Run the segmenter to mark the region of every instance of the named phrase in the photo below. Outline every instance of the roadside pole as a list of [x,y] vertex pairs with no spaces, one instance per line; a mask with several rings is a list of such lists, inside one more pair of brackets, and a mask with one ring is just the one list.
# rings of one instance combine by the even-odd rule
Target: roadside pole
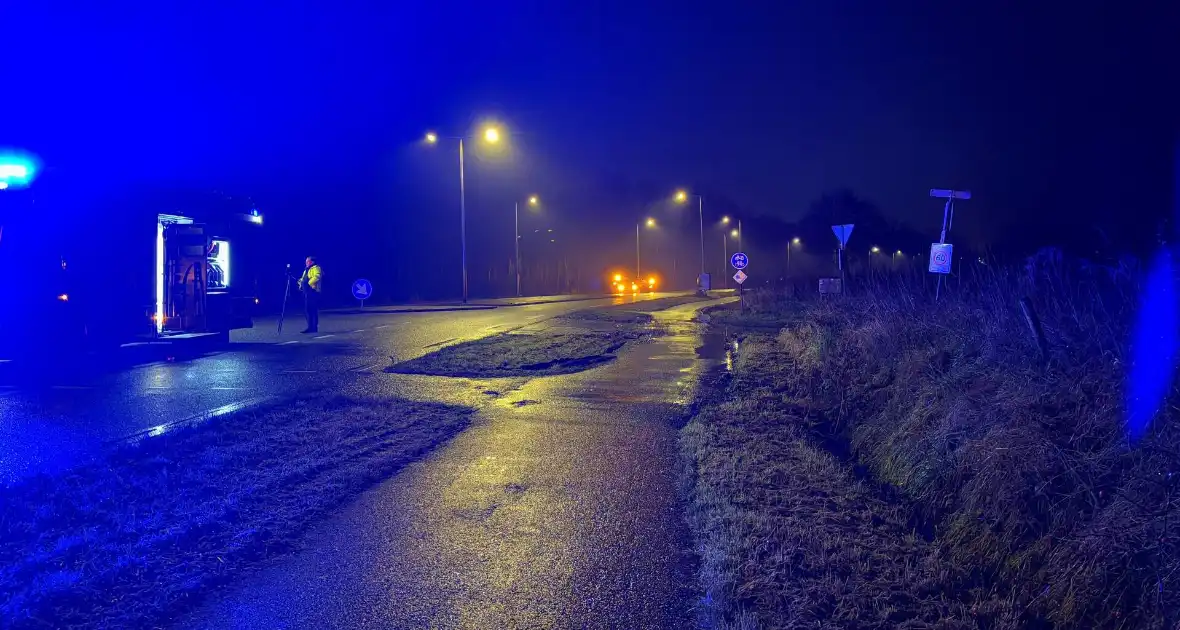
[[735,252],[730,259],[731,266],[737,270],[733,277],[738,284],[739,297],[742,313],[745,309],[744,298],[744,282],[748,277],[744,270],[748,265],[748,259],[747,255],[741,252]]
[[843,224],[841,225],[833,225],[832,229],[838,241],[837,259],[840,276],[840,292],[844,294],[845,284],[845,275],[843,267],[843,254],[846,245],[854,228],[854,224]]
[[946,242],[947,234],[953,225],[954,199],[971,200],[971,192],[946,189],[930,189],[929,196],[937,198],[945,198],[943,221],[939,242],[931,245],[930,261],[928,269],[929,273],[939,274],[936,286],[936,301],[940,299],[940,294],[944,276],[950,273],[953,262],[953,245]]

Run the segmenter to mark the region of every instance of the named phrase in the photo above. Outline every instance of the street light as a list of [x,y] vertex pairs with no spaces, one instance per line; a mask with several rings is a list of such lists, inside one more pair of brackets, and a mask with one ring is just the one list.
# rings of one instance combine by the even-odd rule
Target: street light
[[789,277],[791,273],[791,246],[796,244],[796,246],[801,244],[801,238],[795,237],[789,242],[787,250],[788,258],[787,273]]
[[[637,222],[636,227],[636,279],[641,278],[640,263],[640,223]],[[648,217],[644,223],[647,228],[656,228],[656,219]]]
[[871,253],[875,254],[880,252],[880,248],[876,246],[873,246],[870,251]]
[[687,202],[690,196],[695,196],[698,200],[699,221],[700,233],[700,275],[698,279],[698,283],[703,283],[703,277],[705,273],[705,263],[703,221],[703,196],[698,194],[691,194],[683,190],[676,191],[675,198],[678,203],[683,203]]
[[[461,260],[462,276],[462,300],[464,304],[468,301],[468,281],[466,247],[465,179],[464,136],[446,136],[458,142],[460,197]],[[485,142],[493,144],[500,142],[501,134],[498,128],[491,126],[485,126],[480,136]],[[425,141],[429,144],[438,144],[440,136],[434,132],[426,132]]]
[[[516,290],[518,297],[522,297],[521,280],[521,262],[520,245],[521,237],[519,227],[519,202],[514,202],[515,234],[515,256]],[[529,205],[535,207],[539,205],[539,199],[536,195],[532,195],[527,200]]]
[[[722,275],[724,279],[724,285],[727,290],[728,288],[729,273],[728,275],[726,268],[729,263],[728,241],[730,236],[737,237],[737,229],[729,231],[722,229],[723,243],[723,256]],[[724,226],[730,224],[730,218],[727,216],[723,216],[720,223]]]

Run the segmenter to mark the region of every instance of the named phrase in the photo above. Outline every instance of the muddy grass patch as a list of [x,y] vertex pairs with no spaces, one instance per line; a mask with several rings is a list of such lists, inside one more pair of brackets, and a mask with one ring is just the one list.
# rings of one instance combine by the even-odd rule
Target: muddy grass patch
[[395,373],[477,378],[544,376],[579,372],[613,360],[620,349],[628,342],[649,337],[651,333],[640,330],[627,329],[607,331],[552,331],[544,330],[534,333],[504,333],[479,340],[452,345],[412,360],[392,365],[385,371]]
[[447,441],[470,423],[468,409],[407,401],[336,398],[329,400],[302,400],[213,420],[204,425],[176,430],[118,450],[101,462],[56,475],[34,478],[0,490],[0,617],[13,627],[154,627],[193,606],[211,590],[250,567],[290,550],[308,525],[328,511]]
[[803,304],[792,295],[775,294],[769,291],[757,290],[747,292],[743,295],[745,309],[739,301],[703,309],[698,319],[702,322],[716,327],[721,326],[734,329],[762,330],[764,331],[775,330],[798,322],[802,316]]
[[671,308],[685,304],[708,301],[712,299],[694,295],[660,298],[607,307],[600,307],[580,310],[564,315],[558,319],[580,321],[593,321],[635,325],[639,326],[649,324],[654,320],[650,313]]

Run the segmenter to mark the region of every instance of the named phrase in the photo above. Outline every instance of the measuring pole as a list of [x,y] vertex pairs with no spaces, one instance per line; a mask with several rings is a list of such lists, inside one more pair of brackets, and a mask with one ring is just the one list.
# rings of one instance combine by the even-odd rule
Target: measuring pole
[[285,311],[288,300],[289,299],[291,279],[290,270],[291,265],[287,264],[285,276],[286,276],[286,284],[283,301],[281,309],[280,318],[278,324],[278,333],[281,334],[285,317]]

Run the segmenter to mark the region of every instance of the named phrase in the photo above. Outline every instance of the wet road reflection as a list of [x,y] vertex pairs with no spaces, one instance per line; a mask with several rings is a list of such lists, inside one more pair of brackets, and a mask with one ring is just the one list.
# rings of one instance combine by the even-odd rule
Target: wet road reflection
[[277,321],[261,320],[255,329],[235,331],[231,350],[189,360],[182,357],[118,369],[84,361],[34,383],[12,363],[0,363],[0,483],[7,483],[38,472],[50,472],[67,468],[102,450],[107,445],[167,423],[260,397],[285,397],[301,392],[334,389],[373,378],[374,366],[385,366],[393,355],[402,360],[419,356],[441,345],[477,338],[554,317],[579,309],[622,302],[620,297],[586,301],[542,304],[485,310],[393,314],[325,315],[320,339],[309,338],[290,331],[277,335]]
[[685,555],[688,541],[676,495],[677,428],[703,371],[718,362],[697,352],[703,344],[690,306],[655,314],[672,334],[629,348],[613,363],[582,373],[547,378],[480,381],[388,374],[388,386],[408,395],[477,406],[481,420],[442,450],[366,494],[339,515],[313,529],[302,552],[250,578],[188,620],[187,627],[462,628],[538,627],[634,628],[690,626],[692,574]]

